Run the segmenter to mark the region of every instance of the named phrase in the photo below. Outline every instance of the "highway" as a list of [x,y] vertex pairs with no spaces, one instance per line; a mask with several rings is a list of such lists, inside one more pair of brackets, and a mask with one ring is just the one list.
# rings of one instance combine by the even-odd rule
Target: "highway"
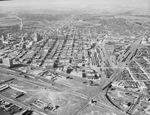
[[116,69],[112,75],[110,79],[104,79],[106,78],[101,79],[100,85],[99,87],[99,91],[96,91],[93,96],[89,97],[87,101],[84,106],[81,107],[83,108],[79,108],[74,114],[71,115],[75,115],[84,109],[88,104],[88,103],[90,100],[98,95],[100,95],[101,100],[104,101],[105,101],[106,104],[110,103],[109,102],[107,98],[106,99],[106,94],[107,92],[104,93],[103,91],[106,91],[106,88],[115,80],[120,77],[120,75],[123,69],[121,68],[125,68],[136,54],[137,53],[137,49],[139,49],[138,45],[141,43],[142,37],[141,38],[136,41],[136,42],[132,44],[129,50],[121,57],[121,61],[118,66],[119,68]]

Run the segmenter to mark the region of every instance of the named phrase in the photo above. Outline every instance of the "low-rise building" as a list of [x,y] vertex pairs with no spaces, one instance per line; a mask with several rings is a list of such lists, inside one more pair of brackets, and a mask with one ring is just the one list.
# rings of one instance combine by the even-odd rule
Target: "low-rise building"
[[3,60],[3,65],[7,66],[8,67],[12,67],[13,65],[13,60],[9,58],[3,58],[2,62]]

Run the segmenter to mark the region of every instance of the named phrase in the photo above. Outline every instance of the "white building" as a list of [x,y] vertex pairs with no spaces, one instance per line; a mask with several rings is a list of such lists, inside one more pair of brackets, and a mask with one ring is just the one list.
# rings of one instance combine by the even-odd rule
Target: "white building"
[[33,39],[36,43],[38,40],[38,38],[36,37],[38,37],[36,32],[35,34],[34,32],[34,36]]
[[13,65],[13,60],[9,58],[3,58],[2,62],[3,60],[3,65],[7,66],[8,67],[12,67]]

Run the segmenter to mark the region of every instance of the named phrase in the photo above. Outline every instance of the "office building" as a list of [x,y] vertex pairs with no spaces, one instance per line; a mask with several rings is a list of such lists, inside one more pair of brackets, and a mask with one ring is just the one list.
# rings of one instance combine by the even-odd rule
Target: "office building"
[[1,40],[4,44],[5,39],[4,35],[1,35]]
[[34,33],[33,39],[36,43],[38,41],[37,34],[38,33]]
[[36,33],[34,33],[33,39],[36,43],[37,42],[42,40],[42,36],[40,34]]

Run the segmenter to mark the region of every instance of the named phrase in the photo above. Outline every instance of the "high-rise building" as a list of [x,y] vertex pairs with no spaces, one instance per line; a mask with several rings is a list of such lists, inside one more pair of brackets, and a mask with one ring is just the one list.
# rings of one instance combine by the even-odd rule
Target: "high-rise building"
[[57,38],[57,30],[55,30],[54,32],[53,30],[52,36],[55,38]]
[[2,58],[0,56],[0,63],[2,63]]
[[12,67],[13,65],[13,60],[9,58],[3,58],[2,62],[3,60],[3,65],[7,66],[8,67]]
[[21,38],[22,43],[23,42],[27,39],[23,36]]
[[36,43],[38,41],[37,34],[38,33],[34,33],[33,39]]
[[7,35],[7,39],[10,39],[11,37],[11,33],[8,33]]
[[21,43],[21,49],[25,49],[26,48],[26,44],[25,43]]
[[5,39],[4,35],[1,35],[1,39],[3,43],[5,40]]
[[34,33],[33,39],[36,43],[37,42],[42,40],[42,36],[40,34],[36,33]]

